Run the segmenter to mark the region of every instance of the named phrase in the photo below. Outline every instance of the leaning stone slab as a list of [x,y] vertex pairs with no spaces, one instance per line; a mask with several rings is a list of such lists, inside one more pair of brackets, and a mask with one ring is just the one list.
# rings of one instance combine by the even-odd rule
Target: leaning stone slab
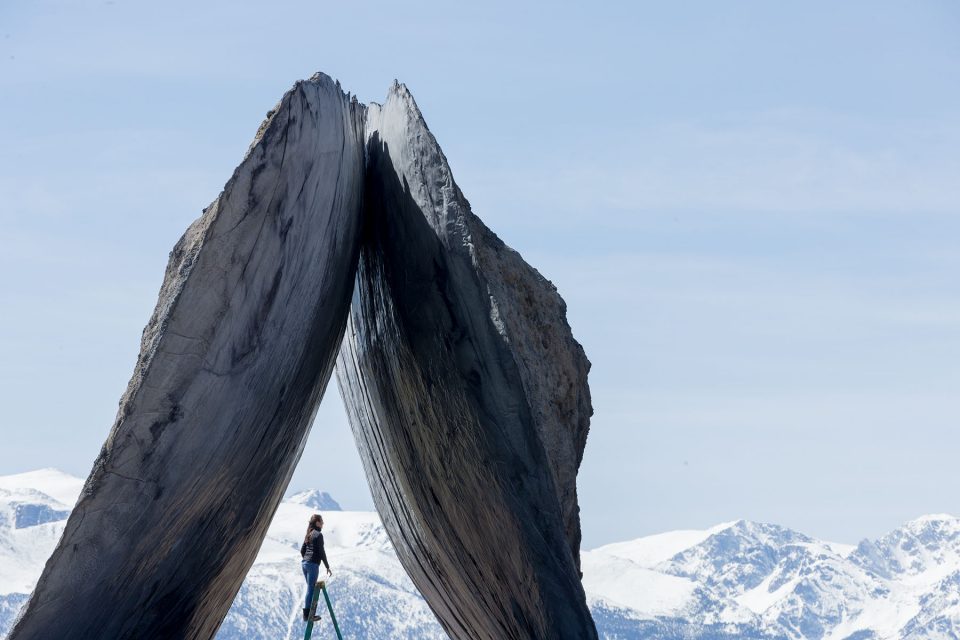
[[9,639],[73,639],[213,638],[256,555],[270,521],[302,451],[309,428],[330,375],[343,332],[356,267],[363,172],[362,108],[328,77],[319,74],[289,91],[264,123],[241,165],[202,217],[192,224],[173,250],[153,316],[144,331],[140,355],[114,425],[58,544]]
[[378,511],[405,568],[451,638],[546,639],[597,638],[579,578],[579,523],[575,479],[584,449],[591,410],[586,378],[589,364],[565,321],[565,307],[554,287],[476,218],[452,177],[448,164],[406,88],[395,84],[383,106],[371,105],[367,112],[367,162],[360,261],[348,329],[337,365],[338,381]]

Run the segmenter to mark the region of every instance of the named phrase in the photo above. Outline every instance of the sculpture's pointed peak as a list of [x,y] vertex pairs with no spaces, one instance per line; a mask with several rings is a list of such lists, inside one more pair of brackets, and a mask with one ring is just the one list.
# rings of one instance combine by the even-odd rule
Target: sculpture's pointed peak
[[408,115],[413,122],[417,122],[426,128],[426,122],[408,86],[395,80],[389,91],[385,105],[392,103],[398,103],[401,107]]
[[339,81],[333,78],[327,74],[320,71],[316,71],[309,79],[310,82],[336,84],[339,88],[340,84]]
[[395,96],[408,98],[412,100],[412,95],[409,89],[405,84],[400,82],[395,78],[388,92],[388,98]]
[[296,83],[291,91],[296,89],[306,83],[312,84],[321,87],[334,89],[338,92],[343,93],[349,100],[353,95],[349,92],[344,90],[339,80],[321,71],[317,71],[306,80],[301,80]]
[[406,85],[394,79],[388,90],[386,98],[382,103],[374,102],[368,103],[366,111],[366,133],[368,141],[375,133],[379,133],[382,143],[386,132],[383,127],[397,131],[407,131],[415,129],[423,129],[429,131],[424,118],[412,94]]
[[[267,112],[265,118],[259,127],[244,157],[246,159],[263,137],[278,115],[289,109],[294,96],[306,90],[309,85],[317,87],[334,89],[339,93],[344,93],[339,82],[327,74],[318,71],[306,80],[301,79],[296,81],[283,95],[274,107]],[[348,101],[350,96],[346,94]]]

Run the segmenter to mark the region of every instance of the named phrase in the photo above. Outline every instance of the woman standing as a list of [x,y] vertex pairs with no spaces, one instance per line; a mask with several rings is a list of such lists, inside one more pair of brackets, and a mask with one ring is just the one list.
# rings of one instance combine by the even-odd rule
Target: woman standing
[[[302,564],[303,573],[307,583],[307,590],[303,617],[304,621],[308,621],[315,585],[319,576],[319,563],[322,561],[326,568],[327,576],[332,576],[324,548],[323,536],[321,532],[323,525],[323,520],[321,514],[315,514],[309,520],[308,527],[301,550]],[[320,620],[320,616],[314,616],[311,621],[315,622]]]

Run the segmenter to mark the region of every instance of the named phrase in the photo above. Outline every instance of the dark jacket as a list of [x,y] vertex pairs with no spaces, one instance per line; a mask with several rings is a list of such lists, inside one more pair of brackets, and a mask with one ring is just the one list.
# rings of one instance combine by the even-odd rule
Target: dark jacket
[[322,561],[324,565],[328,564],[327,559],[325,554],[323,536],[321,532],[317,530],[312,530],[309,535],[309,544],[305,541],[302,545],[300,550],[303,561],[310,562],[318,564]]

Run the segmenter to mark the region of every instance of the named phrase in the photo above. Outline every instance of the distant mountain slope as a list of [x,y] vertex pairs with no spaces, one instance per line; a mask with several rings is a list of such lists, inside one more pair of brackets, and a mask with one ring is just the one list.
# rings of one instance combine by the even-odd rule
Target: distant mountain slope
[[315,489],[309,489],[297,493],[287,498],[286,502],[304,505],[316,510],[327,511],[342,511],[340,505],[331,497],[329,493],[320,491]]
[[[700,531],[676,531],[608,545],[583,553],[584,586],[601,637],[611,640],[795,640],[930,640],[960,637],[960,519],[945,514],[921,517],[874,541],[865,540],[855,547],[824,542],[782,527],[741,520]],[[442,639],[446,636],[400,566],[376,513],[342,511],[329,494],[311,490],[294,495],[281,504],[259,554],[218,635],[219,640],[295,639],[303,635],[300,610],[304,589],[298,551],[310,513],[323,512],[325,540],[334,575],[328,586],[345,638]],[[81,480],[50,468],[30,473],[0,477],[0,637],[6,633],[40,573],[83,484]],[[326,612],[317,637],[333,637]]]

